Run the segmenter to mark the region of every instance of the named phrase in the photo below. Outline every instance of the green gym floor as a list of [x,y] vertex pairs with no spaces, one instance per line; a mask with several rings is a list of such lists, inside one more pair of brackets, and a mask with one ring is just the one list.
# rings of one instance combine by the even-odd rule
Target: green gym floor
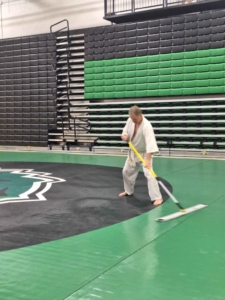
[[[206,208],[167,222],[156,222],[155,219],[176,212],[177,208],[170,198],[161,206],[125,221],[110,226],[69,237],[26,247],[0,252],[0,300],[7,300],[89,300],[93,299],[114,300],[214,300],[225,299],[225,239],[224,235],[225,225],[225,160],[171,158],[155,157],[154,162],[154,171],[173,186],[173,194],[185,208],[198,204],[207,204]],[[0,168],[3,162],[30,162],[96,165],[122,168],[125,160],[123,156],[112,156],[81,154],[45,152],[2,152],[0,154]],[[4,223],[0,229],[0,240],[4,227]],[[1,208],[5,207],[12,204],[3,204]]]

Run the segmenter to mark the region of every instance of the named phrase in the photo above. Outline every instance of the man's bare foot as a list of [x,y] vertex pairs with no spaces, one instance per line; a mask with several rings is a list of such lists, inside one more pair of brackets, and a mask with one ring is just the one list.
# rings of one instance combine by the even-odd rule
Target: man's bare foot
[[128,195],[125,191],[121,193],[120,192],[119,197],[129,196],[131,195]]
[[163,199],[159,199],[155,200],[153,204],[154,206],[158,206],[162,204],[163,203]]

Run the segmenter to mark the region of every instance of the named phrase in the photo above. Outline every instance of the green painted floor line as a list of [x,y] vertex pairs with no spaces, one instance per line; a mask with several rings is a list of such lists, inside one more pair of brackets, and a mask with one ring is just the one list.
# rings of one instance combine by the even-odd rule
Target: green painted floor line
[[[69,238],[25,248],[0,253],[0,262],[1,266],[0,279],[0,285],[5,287],[0,289],[0,294],[5,300],[12,299],[16,294],[16,299],[27,299],[48,300],[57,299],[61,300],[81,288],[106,271],[121,262],[127,257],[155,239],[189,218],[190,215],[165,223],[158,223],[153,220],[159,217],[176,211],[175,205],[169,200],[161,206],[150,212],[124,222],[95,231]],[[155,162],[158,171],[168,168],[172,171],[177,170],[181,170],[168,176],[169,180],[175,187],[175,193],[185,204],[190,206],[203,201],[208,204],[219,197],[224,193],[224,185],[221,178],[224,178],[224,162],[216,161],[211,161],[209,163],[200,163],[191,168],[185,169],[186,166],[192,166],[194,162],[187,160],[164,160],[160,158]],[[108,164],[121,167],[121,159],[115,160],[103,159],[94,161],[92,158],[88,157],[79,163]],[[192,197],[191,193],[199,196],[197,197]],[[23,286],[27,292],[24,294]],[[60,159],[60,155],[54,158]],[[199,189],[201,189],[201,194],[199,195]],[[72,161],[76,161],[75,156]]]
[[65,300],[92,299],[99,298],[109,300],[114,299],[129,300],[127,299],[138,300],[152,299],[161,300],[178,300],[182,299],[187,300],[193,299],[198,300],[224,299],[225,290],[224,281],[225,256],[224,253],[225,242],[224,237],[224,231],[225,221],[224,217],[225,201],[225,195],[216,200],[206,209],[199,211],[164,233],[131,255],[122,262],[101,275],[84,287],[73,294],[65,298]]
[[[97,165],[118,167],[122,168],[126,159],[126,156],[117,156],[99,155],[87,154],[65,153],[37,152],[7,152],[0,152],[0,162],[5,162],[9,161],[14,162],[35,162],[58,163],[67,163],[86,164]],[[176,165],[181,165],[178,170],[181,168],[185,168],[189,166],[193,166],[196,164],[201,163],[208,162],[208,160],[198,159],[198,160],[190,158],[183,161],[176,158],[172,158],[154,157],[154,165],[158,166],[160,161],[162,166],[159,171],[157,175],[162,176],[169,173],[163,173],[166,171],[160,171],[166,169],[171,171],[169,172],[174,172],[175,164],[172,162],[176,161]]]

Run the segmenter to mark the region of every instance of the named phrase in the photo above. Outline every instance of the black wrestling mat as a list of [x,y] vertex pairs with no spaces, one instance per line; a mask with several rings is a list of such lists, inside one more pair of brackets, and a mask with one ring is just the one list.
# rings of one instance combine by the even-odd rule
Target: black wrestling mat
[[[0,163],[0,251],[12,249],[42,243],[87,232],[96,229],[111,225],[134,217],[146,212],[154,208],[149,198],[147,188],[147,181],[142,172],[139,173],[135,187],[135,192],[133,196],[120,198],[118,194],[123,191],[122,169],[113,167],[75,164],[51,163],[29,163],[31,162],[11,163]],[[169,183],[161,179],[171,193],[173,189]],[[169,197],[161,190],[164,201]]]

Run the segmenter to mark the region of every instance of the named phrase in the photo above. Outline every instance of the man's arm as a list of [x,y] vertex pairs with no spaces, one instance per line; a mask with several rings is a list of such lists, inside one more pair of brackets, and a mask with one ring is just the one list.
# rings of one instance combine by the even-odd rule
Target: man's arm
[[152,154],[151,153],[147,153],[146,155],[145,162],[145,166],[144,167],[148,168],[152,168],[151,163]]

